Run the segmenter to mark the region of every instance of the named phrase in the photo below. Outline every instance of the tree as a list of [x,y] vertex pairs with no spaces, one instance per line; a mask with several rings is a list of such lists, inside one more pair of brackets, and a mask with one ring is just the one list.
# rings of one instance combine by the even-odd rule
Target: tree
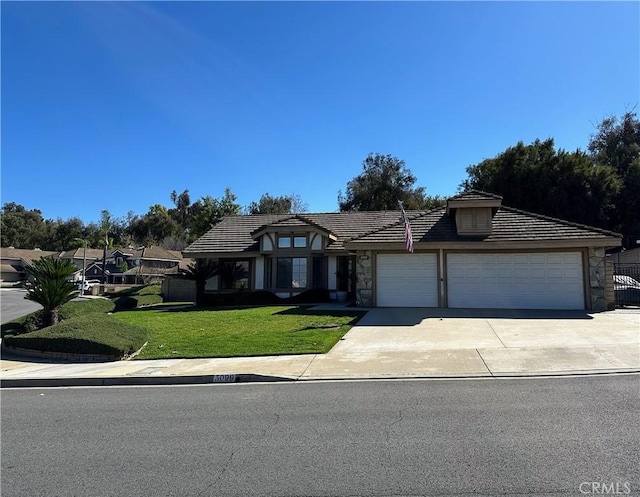
[[223,217],[227,216],[240,214],[241,210],[241,206],[236,203],[236,196],[226,187],[224,196],[218,199],[207,196],[202,197],[191,206],[188,226],[190,238],[193,239],[200,237],[221,221]]
[[263,194],[258,202],[252,202],[247,208],[247,214],[280,214],[301,213],[307,211],[307,206],[297,194],[285,195],[277,197],[272,196],[268,193]]
[[48,235],[48,228],[42,216],[41,211],[36,209],[28,210],[23,206],[12,202],[4,204],[0,213],[0,227],[1,247],[7,247],[12,246],[18,248],[25,248],[32,249],[36,248],[47,249]]
[[579,150],[571,153],[562,150],[556,151],[552,138],[543,141],[537,140],[528,146],[520,142],[497,156],[467,168],[468,177],[461,185],[465,191],[475,189],[501,195],[505,204],[517,208],[584,224],[606,228],[610,228],[610,217],[615,208],[615,199],[621,185],[614,170],[610,166],[594,164],[587,154]]
[[26,298],[43,306],[41,313],[43,326],[50,326],[56,324],[59,320],[58,310],[61,306],[72,299],[77,295],[77,287],[69,279],[77,270],[76,266],[68,259],[44,258],[36,259],[31,265],[27,265],[26,269],[33,281],[28,284]]
[[340,211],[355,211],[394,210],[399,208],[401,201],[406,209],[424,209],[441,202],[439,198],[426,196],[424,187],[413,188],[417,179],[405,165],[404,161],[390,155],[369,154],[363,162],[363,172],[348,182],[345,194],[340,191],[338,195],[338,200]]
[[107,252],[109,245],[109,239],[108,235],[112,225],[113,221],[111,214],[108,210],[101,210],[100,231],[104,236],[103,255],[101,277],[101,282],[104,286],[106,275],[105,276],[106,267],[106,260]]
[[185,278],[189,279],[194,281],[196,286],[196,296],[195,303],[196,307],[202,307],[206,305],[205,298],[205,289],[207,280],[218,273],[218,269],[219,267],[216,261],[211,259],[196,259],[194,263],[189,264],[186,269]]
[[179,196],[174,189],[169,196],[176,207],[168,211],[172,219],[181,227],[183,231],[187,231],[188,227],[187,224],[191,203],[188,189],[183,191]]
[[129,232],[137,243],[148,246],[153,245],[159,245],[161,241],[167,237],[181,233],[180,227],[170,215],[166,207],[156,204],[149,207],[148,213],[141,217],[135,217],[131,222],[129,228]]
[[83,242],[79,242],[75,239],[85,239],[85,228],[83,222],[76,216],[65,221],[59,218],[55,222],[51,224],[51,235],[46,248],[50,250],[61,251],[68,250],[72,248],[81,246]]
[[599,165],[609,166],[616,171],[621,184],[620,191],[615,203],[615,210],[612,216],[611,228],[624,234],[629,238],[633,240],[640,238],[640,122],[634,112],[627,112],[620,118],[611,116],[604,119],[598,124],[596,133],[590,137],[588,148],[595,163]]

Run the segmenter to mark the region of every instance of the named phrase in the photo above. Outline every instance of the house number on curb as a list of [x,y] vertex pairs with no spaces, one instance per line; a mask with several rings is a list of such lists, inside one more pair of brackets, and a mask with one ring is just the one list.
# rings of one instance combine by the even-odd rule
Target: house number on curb
[[215,383],[219,383],[236,382],[237,380],[237,375],[235,374],[221,374],[219,375],[213,375],[213,382]]

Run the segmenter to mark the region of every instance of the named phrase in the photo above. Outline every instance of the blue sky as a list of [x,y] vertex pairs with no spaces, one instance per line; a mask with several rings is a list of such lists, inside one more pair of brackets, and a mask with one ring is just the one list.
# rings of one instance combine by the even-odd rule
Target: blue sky
[[553,137],[558,148],[585,149],[595,125],[604,117],[636,108],[640,99],[640,7],[638,2],[155,2],[1,2],[2,82],[2,203],[13,201],[42,211],[45,218],[97,220],[103,208],[120,217],[130,211],[143,215],[153,203],[171,207],[170,192],[189,190],[192,202],[205,195],[219,198],[228,186],[244,206],[268,192],[274,195],[297,193],[313,212],[337,211],[337,192],[361,171],[363,160],[369,152],[391,154],[404,160],[428,194],[453,195],[466,176],[466,167],[496,155],[518,142]]

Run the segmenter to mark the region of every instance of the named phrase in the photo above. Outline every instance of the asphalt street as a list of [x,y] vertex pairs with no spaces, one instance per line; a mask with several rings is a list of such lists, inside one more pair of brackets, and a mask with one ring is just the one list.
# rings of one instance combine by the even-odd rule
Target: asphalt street
[[524,379],[357,381],[161,387],[28,389],[2,390],[2,496],[359,496],[484,495],[583,495],[597,484],[636,494],[640,491],[639,377],[633,374],[590,377]]
[[25,299],[26,291],[22,289],[0,289],[0,319],[2,324],[35,311],[41,308],[39,304]]

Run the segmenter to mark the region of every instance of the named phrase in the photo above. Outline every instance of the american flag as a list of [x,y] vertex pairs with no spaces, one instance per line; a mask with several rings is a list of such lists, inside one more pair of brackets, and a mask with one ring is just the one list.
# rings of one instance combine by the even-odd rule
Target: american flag
[[403,207],[401,207],[402,211],[402,220],[404,224],[405,234],[405,244],[407,252],[413,253],[413,244],[411,228],[410,224],[405,211]]

